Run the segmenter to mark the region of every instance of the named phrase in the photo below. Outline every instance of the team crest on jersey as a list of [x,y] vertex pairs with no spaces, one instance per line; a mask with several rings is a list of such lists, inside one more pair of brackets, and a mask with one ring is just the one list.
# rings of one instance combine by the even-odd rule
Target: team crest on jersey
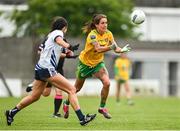
[[92,40],[96,39],[96,36],[94,35],[92,35],[90,36],[91,40]]
[[105,38],[105,42],[108,42],[108,38]]

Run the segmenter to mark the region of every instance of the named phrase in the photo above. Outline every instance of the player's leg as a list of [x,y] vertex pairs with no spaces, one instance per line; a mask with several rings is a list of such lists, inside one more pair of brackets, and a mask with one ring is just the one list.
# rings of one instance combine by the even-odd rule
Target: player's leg
[[81,125],[85,125],[89,122],[95,118],[96,114],[91,115],[87,115],[85,116],[82,112],[80,108],[80,107],[76,93],[76,88],[72,85],[71,84],[66,78],[59,74],[57,74],[53,76],[48,79],[53,85],[59,89],[60,89],[68,93],[69,100],[71,105],[75,112],[79,120]]
[[22,109],[27,106],[36,101],[39,100],[40,97],[43,91],[46,86],[46,82],[41,81],[39,80],[35,80],[34,84],[33,85],[33,89],[31,94],[20,101],[17,105],[18,109]]
[[[91,74],[93,70],[91,70],[88,66],[83,64],[83,63],[79,61],[78,66],[76,72],[76,83],[75,81],[76,92],[80,91],[80,90],[82,87],[87,76],[88,77],[87,75],[89,75],[90,72]],[[64,118],[68,118],[69,116],[69,100],[65,100],[63,103],[63,106]],[[86,76],[83,75],[82,77],[82,74],[86,74]]]
[[102,68],[97,72],[93,75],[102,81],[103,87],[101,91],[101,97],[100,108],[98,110],[99,113],[103,114],[105,118],[110,119],[111,119],[112,116],[108,113],[107,108],[105,108],[107,98],[109,93],[110,81],[108,73],[106,68],[104,67]]
[[[56,88],[55,87],[55,91],[54,104],[54,110],[53,117],[57,118],[61,117],[61,114],[58,113],[59,111],[60,106],[62,102],[62,94],[61,90],[60,90]],[[52,88],[52,84],[48,82],[48,83],[42,94],[45,98],[46,97],[50,95]]]
[[46,82],[41,81],[37,80],[35,80],[33,85],[33,89],[32,93],[22,99],[15,107],[16,108],[14,108],[10,110],[6,110],[5,115],[6,115],[7,125],[11,125],[12,121],[13,123],[13,118],[16,114],[17,113],[22,109],[28,106],[39,99],[46,85]]
[[[63,102],[63,106],[64,118],[68,118],[69,116],[69,100],[68,99]],[[85,77],[84,79],[81,79],[77,78],[75,82],[76,92],[76,93],[81,90],[82,87],[85,81]]]
[[45,89],[44,90],[42,94],[45,98],[46,97],[50,95],[52,88],[52,84],[48,82]]
[[77,78],[75,82],[75,85],[74,85],[76,88],[76,92],[79,92],[83,86],[85,81],[85,79],[86,78],[82,79]]
[[62,114],[58,113],[61,105],[62,103],[63,96],[62,95],[62,91],[59,89],[55,88],[55,92],[54,103],[54,110],[53,117],[58,118],[62,116],[60,115]]
[[[53,116],[56,118],[61,117],[61,115],[62,114],[58,113],[61,105],[62,103],[63,98],[62,94],[62,90],[55,88],[55,94],[56,92],[54,99],[54,111]],[[64,64],[64,59],[66,58],[60,58],[58,63],[57,72],[61,74],[63,76],[64,76],[64,72],[63,68]],[[69,112],[68,115],[69,117]],[[67,110],[69,110],[68,108]]]
[[116,82],[116,102],[120,102],[120,96],[121,84],[118,79]]
[[125,89],[126,93],[126,95],[128,100],[127,104],[128,102],[128,105],[134,105],[134,101],[133,103],[132,98],[131,92],[128,81],[127,80],[124,84]]

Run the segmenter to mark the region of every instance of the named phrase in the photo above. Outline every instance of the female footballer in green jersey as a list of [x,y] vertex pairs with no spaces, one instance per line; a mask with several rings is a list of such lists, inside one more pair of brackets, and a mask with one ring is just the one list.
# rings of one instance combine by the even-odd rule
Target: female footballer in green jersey
[[[106,118],[110,120],[111,116],[108,112],[106,107],[105,109],[106,101],[108,96],[110,84],[110,81],[107,69],[106,69],[104,61],[104,53],[113,49],[115,53],[127,52],[131,49],[128,46],[128,45],[122,48],[118,47],[118,46],[114,40],[112,33],[107,29],[108,25],[108,23],[106,15],[102,14],[97,14],[93,16],[92,21],[84,26],[83,30],[87,35],[87,37],[84,50],[80,53],[79,59],[79,63],[77,69],[76,79],[75,86],[77,90],[77,92],[80,91],[86,79],[87,78],[93,76],[102,81],[103,87],[101,91],[101,98],[100,105],[98,111],[100,113]],[[68,118],[69,114],[69,110],[68,106],[69,102],[65,100],[63,108],[64,112],[64,118]]]

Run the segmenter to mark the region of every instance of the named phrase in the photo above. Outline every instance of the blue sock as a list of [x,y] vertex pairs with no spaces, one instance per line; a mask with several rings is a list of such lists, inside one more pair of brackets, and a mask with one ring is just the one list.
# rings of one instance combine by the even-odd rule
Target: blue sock
[[81,121],[84,119],[84,116],[80,109],[79,109],[75,111],[77,116],[80,122]]
[[10,113],[11,117],[14,117],[16,113],[20,111],[20,109],[19,109],[17,107],[13,108],[11,111],[10,109]]

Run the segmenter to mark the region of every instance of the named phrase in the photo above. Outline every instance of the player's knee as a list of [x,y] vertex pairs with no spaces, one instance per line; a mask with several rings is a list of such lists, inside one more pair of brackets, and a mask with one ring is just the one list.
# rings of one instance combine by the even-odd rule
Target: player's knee
[[75,94],[76,93],[76,89],[73,85],[72,87],[69,91],[69,94]]
[[76,93],[80,91],[80,89],[76,88]]
[[48,92],[44,92],[41,94],[45,97],[49,96],[51,94]]
[[110,81],[104,81],[103,84],[104,87],[109,88],[110,86]]
[[49,96],[51,92],[51,88],[45,88],[42,94],[45,98],[46,97]]

